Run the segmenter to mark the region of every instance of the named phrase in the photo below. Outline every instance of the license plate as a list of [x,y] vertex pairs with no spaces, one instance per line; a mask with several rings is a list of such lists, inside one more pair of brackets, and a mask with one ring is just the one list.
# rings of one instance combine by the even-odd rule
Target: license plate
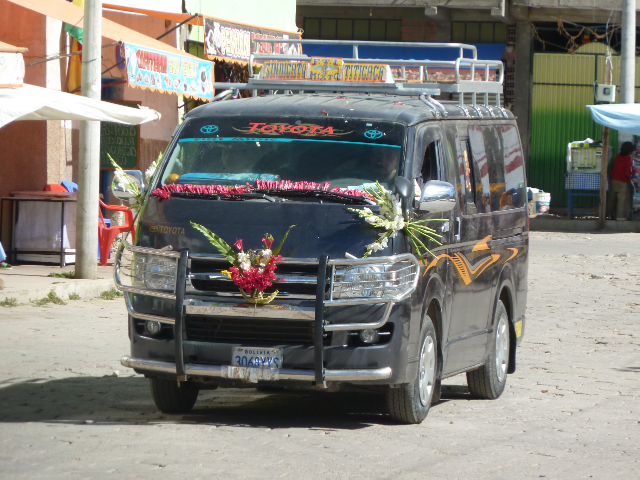
[[234,347],[232,353],[231,365],[243,367],[265,368],[274,371],[279,370],[282,366],[283,352],[281,348],[247,347]]

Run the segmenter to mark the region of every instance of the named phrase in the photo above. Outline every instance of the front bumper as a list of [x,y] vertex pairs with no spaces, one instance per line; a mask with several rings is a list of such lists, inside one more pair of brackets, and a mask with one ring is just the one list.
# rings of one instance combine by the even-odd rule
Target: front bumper
[[[202,365],[185,363],[185,375],[193,376],[230,379],[253,383],[260,381],[270,381],[287,380],[311,382],[315,381],[315,370],[281,369],[272,371],[268,369],[219,365]],[[361,381],[374,381],[387,379],[391,377],[392,371],[390,367],[374,369],[342,369],[338,370],[324,369],[325,381],[338,381],[342,382]],[[177,374],[175,363],[148,360],[123,356],[120,363],[126,367],[145,372],[158,372],[168,374]]]
[[[255,307],[235,302],[216,302],[203,299],[186,298],[189,274],[190,256],[188,249],[177,252],[164,251],[132,246],[122,243],[115,258],[114,276],[117,288],[124,292],[127,309],[133,319],[156,321],[173,326],[174,337],[172,342],[161,342],[140,338],[132,328],[132,357],[123,356],[122,365],[144,373],[157,372],[176,376],[179,380],[186,380],[188,376],[222,378],[252,382],[286,380],[311,381],[322,387],[329,381],[378,381],[392,378],[392,365],[397,365],[401,352],[397,341],[393,342],[398,351],[390,356],[386,365],[379,362],[383,350],[389,355],[389,348],[367,347],[372,357],[377,357],[375,361],[367,360],[366,365],[376,368],[349,368],[349,361],[335,362],[335,351],[324,353],[327,346],[322,343],[325,332],[340,332],[381,328],[387,323],[395,304],[409,297],[417,287],[419,266],[416,258],[411,254],[365,259],[330,259],[326,255],[315,261],[318,266],[316,285],[315,307],[279,304]],[[307,322],[314,327],[313,345],[306,349],[308,360],[294,368],[282,368],[276,371],[266,369],[225,365],[230,355],[211,360],[212,349],[220,351],[230,349],[231,345],[202,344],[195,348],[201,353],[209,351],[207,355],[193,355],[194,343],[185,340],[185,318],[189,315],[218,316],[243,318],[256,317],[256,307],[262,319],[295,320]],[[333,298],[336,267],[403,262],[407,277],[406,286],[399,294],[368,298]],[[158,265],[167,258],[176,263],[173,292],[151,290],[135,285],[125,285],[121,280],[121,273],[133,277],[136,269],[143,272],[151,265]],[[372,321],[352,320],[348,323],[331,314],[338,307],[349,308],[359,306],[376,306],[381,315]],[[171,317],[165,312],[141,312],[136,310],[132,295],[163,299],[175,304],[175,315]],[[161,260],[135,265],[133,259],[127,274],[122,261],[125,250],[134,258],[137,253]],[[337,362],[346,368],[333,368]],[[205,363],[196,361],[199,357],[205,359]]]

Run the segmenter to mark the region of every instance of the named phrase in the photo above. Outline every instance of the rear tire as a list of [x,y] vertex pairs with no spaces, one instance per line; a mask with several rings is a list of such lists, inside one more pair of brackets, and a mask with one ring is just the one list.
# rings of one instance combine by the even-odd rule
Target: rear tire
[[426,418],[436,389],[438,368],[437,341],[434,326],[429,316],[425,316],[422,337],[418,367],[418,374],[413,382],[387,389],[387,405],[391,418],[398,422],[408,424],[419,424]]
[[508,315],[503,303],[499,300],[497,304],[494,320],[494,330],[490,350],[484,365],[478,369],[467,372],[467,380],[470,393],[473,397],[481,399],[497,399],[503,392],[506,384],[509,361],[510,343],[509,322]]
[[199,393],[199,388],[190,382],[180,382],[179,387],[176,380],[152,378],[150,386],[154,402],[159,411],[166,413],[173,413],[188,412],[193,408]]

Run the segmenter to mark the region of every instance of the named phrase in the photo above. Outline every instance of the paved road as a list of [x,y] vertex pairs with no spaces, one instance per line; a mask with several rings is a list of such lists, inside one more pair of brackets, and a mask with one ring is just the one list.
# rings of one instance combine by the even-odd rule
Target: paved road
[[147,380],[118,365],[119,357],[128,351],[125,310],[121,300],[75,301],[64,306],[0,308],[0,478],[108,477],[242,477],[515,477],[637,477],[640,464],[640,422],[638,395],[640,375],[640,236],[636,234],[585,235],[585,234],[531,233],[530,293],[525,338],[519,352],[517,373],[509,376],[506,392],[496,402],[469,399],[463,375],[450,379],[442,401],[433,406],[425,423],[417,426],[394,425],[386,418],[382,398],[371,392],[339,393],[297,391],[265,395],[253,389],[202,392],[193,414],[173,416],[159,414],[152,405]]

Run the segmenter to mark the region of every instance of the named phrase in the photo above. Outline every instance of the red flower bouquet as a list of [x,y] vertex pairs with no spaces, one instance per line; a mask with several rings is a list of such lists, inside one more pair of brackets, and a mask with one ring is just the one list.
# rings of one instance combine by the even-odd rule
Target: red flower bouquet
[[248,302],[256,304],[265,304],[271,302],[278,294],[277,290],[266,297],[262,294],[266,289],[272,286],[277,277],[275,271],[277,263],[283,258],[278,254],[293,225],[291,225],[277,246],[271,250],[274,240],[273,236],[267,233],[262,240],[264,248],[257,250],[249,249],[244,251],[242,239],[237,240],[232,247],[220,237],[205,227],[191,221],[192,226],[202,233],[232,265],[228,270],[223,270],[222,274],[230,278],[239,289],[242,295]]

